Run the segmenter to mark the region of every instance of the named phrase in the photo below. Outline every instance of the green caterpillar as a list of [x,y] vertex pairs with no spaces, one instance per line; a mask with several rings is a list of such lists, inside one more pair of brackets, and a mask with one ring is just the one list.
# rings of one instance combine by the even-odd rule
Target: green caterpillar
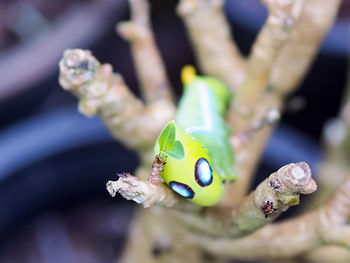
[[231,133],[225,122],[224,117],[231,99],[231,95],[224,84],[217,79],[205,76],[197,76],[193,67],[187,65],[182,71],[181,75],[184,85],[184,93],[179,103],[178,109],[175,120],[168,123],[161,133],[156,142],[154,151],[155,155],[159,154],[166,163],[161,174],[165,182],[177,193],[193,202],[202,206],[211,206],[220,201],[224,190],[224,182],[228,180],[232,181],[236,179],[236,175],[234,171],[234,153],[231,145],[229,139]]

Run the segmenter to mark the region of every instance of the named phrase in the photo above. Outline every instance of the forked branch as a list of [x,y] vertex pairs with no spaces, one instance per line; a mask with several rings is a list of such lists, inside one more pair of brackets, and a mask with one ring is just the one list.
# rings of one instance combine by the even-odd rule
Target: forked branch
[[[237,91],[237,97],[235,101],[236,113],[240,113],[244,115],[250,113],[261,94],[267,87],[270,73],[284,44],[288,41],[292,28],[296,21],[298,16],[292,12],[299,0],[265,0],[264,2],[268,8],[269,14],[264,26],[259,33],[254,43],[248,59],[247,72],[242,88]],[[235,127],[238,128],[240,131],[240,127]]]
[[[302,0],[294,0],[296,8],[292,10],[292,17],[296,17],[294,25],[290,30],[288,39],[278,53],[275,52],[269,53],[277,57],[271,66],[268,80],[265,84],[265,78],[262,86],[256,86],[259,90],[262,87],[266,88],[259,97],[252,96],[250,101],[250,97],[243,94],[242,99],[247,108],[239,102],[239,95],[229,113],[230,118],[230,122],[234,130],[239,132],[245,130],[263,112],[270,108],[275,108],[281,111],[283,110],[283,104],[285,95],[296,89],[306,73],[321,43],[333,22],[339,6],[340,1],[307,0],[304,4]],[[229,198],[240,202],[249,188],[254,173],[254,169],[259,160],[268,137],[270,136],[273,130],[273,126],[267,126],[243,149],[241,155],[243,158],[237,160],[237,164],[240,176],[235,184],[233,184],[227,192]],[[258,63],[254,66],[265,68]],[[255,92],[253,88],[252,93]]]
[[295,164],[289,164],[281,168],[276,172],[271,174],[268,178],[258,185],[256,189],[246,197],[239,205],[233,207],[217,205],[206,209],[199,214],[181,214],[188,225],[197,230],[202,234],[208,234],[212,236],[221,236],[225,237],[236,238],[247,235],[253,232],[271,222],[284,212],[291,206],[299,205],[299,195],[313,193],[317,187],[315,182],[311,176],[311,171],[308,165],[304,162]]
[[153,167],[149,181],[142,181],[128,174],[122,176],[115,182],[110,181],[106,184],[108,190],[113,197],[117,192],[127,199],[132,200],[146,207],[154,205],[159,205],[188,211],[179,213],[179,217],[191,228],[206,234],[235,238],[246,235],[265,225],[272,221],[291,206],[299,204],[299,194],[309,194],[315,191],[317,186],[311,176],[311,172],[309,167],[306,163],[290,164],[281,168],[276,172],[272,174],[264,181],[248,196],[244,200],[240,205],[234,207],[220,206],[220,205],[208,208],[202,208],[196,205],[192,205],[189,201],[177,195],[167,186],[159,181],[152,183],[152,179],[155,175],[160,177],[159,160],[157,157],[153,163]]
[[173,105],[164,100],[157,101],[149,105],[145,105],[130,92],[121,75],[113,73],[112,68],[109,64],[100,64],[94,56],[88,50],[75,49],[65,51],[64,56],[60,62],[60,83],[63,88],[70,91],[79,98],[79,111],[88,116],[99,114],[112,134],[116,138],[131,148],[138,150],[145,147],[152,147],[156,138],[164,126],[173,116],[175,110]]
[[147,0],[129,0],[131,11],[131,21],[127,22],[122,22],[117,25],[117,31],[121,36],[129,41],[131,45],[133,58],[141,90],[146,102],[151,103],[163,99],[168,101],[168,103],[173,103],[173,95],[170,83],[167,77],[166,70],[159,51],[157,47],[151,26],[149,10],[149,5]]
[[271,224],[261,229],[246,237],[234,240],[215,239],[202,236],[195,236],[193,242],[205,250],[220,256],[249,259],[265,258],[263,259],[273,258],[277,259],[288,258],[299,256],[316,248],[326,245],[333,245],[345,247],[350,249],[350,228],[347,223],[350,215],[350,179],[348,179],[330,201],[322,206],[322,207],[295,218],[279,223]]
[[188,32],[196,54],[200,66],[204,73],[218,78],[222,80],[233,89],[237,89],[241,86],[245,73],[245,60],[240,53],[231,35],[230,27],[222,10],[223,6],[223,0],[181,0],[178,7],[178,12],[181,16],[184,22]]

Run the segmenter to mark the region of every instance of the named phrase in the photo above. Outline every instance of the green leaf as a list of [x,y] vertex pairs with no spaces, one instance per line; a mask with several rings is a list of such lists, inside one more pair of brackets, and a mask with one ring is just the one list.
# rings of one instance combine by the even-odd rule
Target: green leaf
[[172,121],[168,123],[167,124],[159,136],[156,144],[154,150],[155,155],[159,153],[164,160],[166,156],[168,156],[179,160],[185,158],[184,148],[181,142],[177,140],[176,139],[176,125],[174,121]]
[[174,158],[175,159],[180,160],[185,158],[184,148],[181,142],[179,141],[175,141],[168,150],[167,149],[164,153],[170,157]]
[[160,153],[160,149],[159,142],[157,141],[154,148],[154,155],[156,155]]
[[175,143],[176,133],[176,126],[174,121],[171,121],[170,123],[169,121],[159,136],[157,142],[155,151],[156,150],[165,152]]

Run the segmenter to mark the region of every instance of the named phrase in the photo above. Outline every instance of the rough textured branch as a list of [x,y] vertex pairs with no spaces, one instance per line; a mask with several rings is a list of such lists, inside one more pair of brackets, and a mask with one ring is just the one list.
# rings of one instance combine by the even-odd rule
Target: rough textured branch
[[[276,123],[271,123],[270,125],[266,125],[261,129],[248,141],[244,143],[237,153],[236,158],[236,165],[239,176],[236,182],[233,184],[226,185],[225,189],[225,193],[223,201],[228,204],[236,204],[240,203],[247,193],[249,189],[251,181],[254,175],[255,168],[259,161],[263,150],[267,142],[267,140],[274,128]],[[268,114],[272,109],[280,113],[281,103],[276,97],[269,93],[270,94],[264,94],[261,98],[261,102],[257,105],[255,114],[247,124],[246,128],[241,131],[236,133],[238,136],[248,130],[252,124],[258,122],[263,119],[267,118]],[[241,121],[246,121],[245,119],[241,119],[239,115],[233,109],[229,114],[230,123],[236,124],[237,118]]]
[[131,11],[131,16],[132,18],[130,22],[123,22],[118,24],[117,29],[119,34],[130,42],[134,61],[143,96],[147,102],[152,102],[163,99],[167,100],[171,102],[173,98],[171,87],[167,77],[165,67],[158,49],[156,45],[150,23],[149,10],[149,6],[147,0],[129,0]]
[[182,214],[182,216],[187,223],[202,233],[207,233],[214,236],[224,236],[234,238],[246,235],[267,224],[274,220],[282,213],[287,210],[289,206],[294,206],[299,204],[299,195],[313,193],[317,187],[315,182],[311,176],[311,171],[308,165],[304,162],[295,164],[289,164],[281,168],[276,172],[272,174],[257,187],[251,194],[246,197],[240,205],[231,208],[226,206],[215,206],[207,209],[198,216],[189,214]]
[[273,68],[270,80],[269,85],[276,93],[285,94],[296,88],[307,72],[309,67],[325,36],[333,22],[341,1],[339,0],[326,1],[320,0],[306,0],[299,19],[293,28],[290,33],[289,41],[284,46]]
[[116,181],[107,181],[107,189],[113,198],[117,193],[122,195],[125,199],[134,201],[139,204],[141,204],[146,208],[150,207],[156,204],[161,205],[167,207],[171,207],[175,206],[176,200],[177,198],[173,192],[164,184],[155,185],[147,181],[141,181],[136,177],[129,174],[124,174]]
[[290,164],[281,168],[276,172],[272,174],[264,181],[237,207],[216,206],[202,209],[196,205],[192,205],[189,201],[176,195],[170,188],[158,180],[154,180],[154,177],[160,177],[161,168],[157,165],[160,160],[156,158],[153,164],[151,173],[148,181],[141,181],[129,174],[124,174],[115,182],[109,181],[107,184],[107,189],[113,197],[118,191],[126,199],[134,201],[146,207],[157,205],[186,209],[192,213],[181,213],[179,216],[189,225],[203,233],[208,233],[212,235],[235,237],[246,235],[270,222],[276,218],[290,206],[299,205],[299,195],[313,193],[317,187],[311,176],[311,172],[309,166],[305,163]]
[[236,108],[236,112],[241,112],[243,115],[249,113],[261,94],[266,89],[272,67],[276,60],[279,54],[281,49],[288,40],[292,27],[295,22],[296,16],[292,17],[293,6],[297,0],[267,0],[263,2],[267,5],[269,12],[268,17],[256,40],[253,45],[251,53],[249,56],[247,70],[247,74],[242,88],[238,90],[235,102]]
[[236,154],[239,154],[239,151],[247,144],[253,140],[254,136],[256,136],[258,132],[265,128],[273,125],[277,123],[280,119],[280,113],[277,109],[271,108],[273,109],[269,109],[262,119],[259,120],[254,122],[245,130],[232,136],[230,140],[235,150]]
[[245,61],[234,42],[230,32],[230,28],[222,10],[223,4],[223,0],[181,0],[178,7],[178,12],[183,19],[196,53],[197,58],[201,68],[205,74],[211,75],[219,78],[226,82],[232,89],[238,89],[243,81],[245,73]]
[[[178,196],[163,183],[160,174],[163,164],[156,158],[147,181],[145,168],[151,161],[153,143],[166,122],[174,117],[174,109],[162,62],[155,44],[150,25],[147,1],[142,0],[131,0],[132,22],[120,24],[117,30],[131,42],[136,66],[144,96],[149,104],[145,105],[130,92],[120,75],[114,74],[110,65],[102,65],[86,50],[68,50],[60,63],[61,73],[60,84],[79,98],[79,109],[86,115],[100,114],[114,136],[132,148],[137,149],[142,161],[142,180],[127,174],[122,175],[117,182],[108,182],[107,187],[112,195],[118,193],[147,207],[158,205],[152,209],[143,210],[132,227],[132,233],[123,262],[183,262],[184,258],[189,262],[204,262],[203,253],[212,253],[216,259],[223,256],[247,259],[294,257],[324,245],[334,245],[350,248],[350,229],[348,225],[350,214],[350,178],[341,188],[330,202],[317,209],[285,222],[267,225],[289,207],[299,203],[299,195],[311,193],[317,189],[307,163],[290,164],[273,173],[249,195],[245,197],[254,169],[272,128],[269,124],[249,140],[245,141],[236,159],[239,178],[232,188],[226,186],[225,202],[213,207],[205,208],[197,206]],[[223,0],[181,0],[179,10],[185,22],[195,47],[201,66],[206,73],[220,78],[236,91],[243,84],[251,88],[239,90],[236,107],[232,107],[232,116],[238,116],[230,121],[236,134],[248,130],[248,135],[257,129],[250,124],[262,119],[271,108],[279,110],[283,107],[283,97],[301,80],[334,16],[340,1],[307,0],[303,9],[291,9],[291,0],[265,0],[270,10],[270,15],[254,46],[248,66],[231,40],[230,31],[221,9]],[[289,30],[290,17],[301,13],[299,21]],[[304,0],[293,0],[301,5]],[[180,209],[164,209],[160,206]],[[161,250],[160,255],[151,252]]]
[[165,207],[171,207],[177,209],[184,209],[199,210],[199,208],[178,195],[173,191],[165,184],[162,181],[160,173],[163,167],[164,163],[157,155],[152,166],[152,170],[149,176],[148,181],[143,181],[129,174],[122,174],[117,181],[107,181],[107,189],[113,198],[119,192],[124,198],[128,200],[132,200],[139,204],[141,204],[146,208],[150,207],[154,205],[159,205]]
[[[249,128],[249,126],[257,120],[261,119],[261,114],[265,114],[271,107],[281,111],[282,106],[282,102],[275,94],[268,92],[267,88],[272,68],[276,61],[282,48],[289,39],[291,28],[300,15],[303,0],[270,0],[265,2],[269,10],[269,15],[265,24],[259,34],[249,57],[246,75],[242,88],[237,91],[237,96],[229,112],[229,119],[232,126],[236,132],[241,133]],[[240,176],[235,185],[228,186],[226,192],[224,201],[228,203],[232,200],[236,202],[240,202],[249,189],[256,165],[260,158],[263,149],[274,127],[270,125],[264,129],[252,140],[246,144],[237,161],[237,166]]]
[[64,56],[60,62],[60,77],[59,82],[63,88],[70,91],[79,98],[79,111],[88,116],[98,113],[113,135],[128,146],[132,148],[141,149],[145,147],[152,147],[156,138],[166,122],[173,118],[174,110],[173,105],[164,100],[158,101],[146,106],[137,98],[132,94],[124,82],[121,76],[112,72],[112,67],[108,64],[101,65],[96,58],[92,56],[91,52],[85,50],[76,49],[64,51]]
[[[268,85],[269,89],[264,92],[255,103],[253,108],[247,109],[246,107],[240,108],[240,103],[235,103],[235,107],[232,107],[229,114],[231,116],[230,122],[235,131],[241,131],[246,129],[252,121],[256,120],[258,115],[270,108],[282,109],[284,96],[295,89],[306,73],[320,44],[333,21],[339,5],[339,1],[308,0],[304,3],[303,8],[297,8],[295,16],[299,18],[291,30],[288,40],[280,51],[277,59],[272,66],[273,68],[269,78]],[[260,158],[266,142],[273,130],[273,127],[267,127],[250,142],[241,153],[241,157],[237,162],[238,169],[240,176],[235,184],[228,188],[226,200],[230,199],[239,202],[244,196],[249,188],[255,167]],[[300,2],[302,0],[295,0]]]
[[259,258],[275,258],[277,259],[295,257],[318,247],[326,245],[335,245],[350,248],[350,229],[347,223],[350,213],[350,180],[349,178],[335,195],[329,203],[327,203],[320,208],[309,212],[301,216],[279,223],[269,225],[258,231],[246,237],[234,240],[213,239],[202,236],[196,238],[195,242],[203,249],[222,256],[248,259]]

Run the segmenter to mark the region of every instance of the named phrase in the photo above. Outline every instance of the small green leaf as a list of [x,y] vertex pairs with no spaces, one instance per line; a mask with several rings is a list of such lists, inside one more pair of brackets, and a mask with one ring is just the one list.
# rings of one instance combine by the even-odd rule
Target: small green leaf
[[159,136],[157,141],[156,148],[155,150],[162,151],[166,151],[175,143],[176,133],[176,126],[174,121],[171,121],[170,123],[169,121]]
[[154,156],[160,153],[160,146],[158,141],[157,141],[154,148]]
[[180,160],[185,158],[184,148],[181,142],[179,141],[174,141],[176,142],[172,144],[170,148],[165,151],[165,154],[175,159]]

